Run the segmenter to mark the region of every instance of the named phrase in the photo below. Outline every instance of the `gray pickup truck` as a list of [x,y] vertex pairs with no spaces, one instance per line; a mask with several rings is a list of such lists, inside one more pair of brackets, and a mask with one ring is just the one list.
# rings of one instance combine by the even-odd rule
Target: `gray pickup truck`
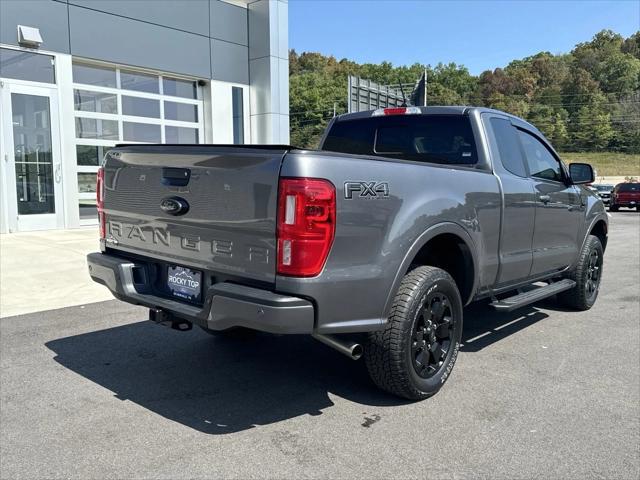
[[565,305],[582,311],[591,308],[598,295],[609,222],[601,199],[582,185],[594,181],[590,165],[574,163],[566,167],[538,129],[525,121],[500,111],[468,107],[401,107],[338,116],[329,124],[317,152],[287,146],[171,145],[122,145],[107,152],[98,176],[97,195],[101,251],[87,256],[91,278],[107,286],[119,300],[148,307],[150,319],[185,331],[195,324],[216,335],[255,330],[283,334],[308,334],[355,359],[363,355],[373,381],[383,389],[409,399],[423,399],[437,392],[449,377],[460,349],[464,306],[483,297],[498,311],[509,311],[554,295]]

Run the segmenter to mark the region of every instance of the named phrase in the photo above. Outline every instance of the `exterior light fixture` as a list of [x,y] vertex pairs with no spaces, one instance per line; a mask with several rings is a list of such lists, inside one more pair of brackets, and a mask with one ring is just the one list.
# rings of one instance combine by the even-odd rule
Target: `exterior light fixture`
[[42,37],[38,28],[20,25],[17,26],[18,36],[18,42],[21,46],[33,48],[39,48],[43,41]]

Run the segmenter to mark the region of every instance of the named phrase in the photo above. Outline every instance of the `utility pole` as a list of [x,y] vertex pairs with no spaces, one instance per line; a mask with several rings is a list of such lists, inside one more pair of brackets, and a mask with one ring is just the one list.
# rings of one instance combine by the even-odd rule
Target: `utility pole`
[[427,77],[428,73],[426,67],[424,70],[424,106],[427,106]]

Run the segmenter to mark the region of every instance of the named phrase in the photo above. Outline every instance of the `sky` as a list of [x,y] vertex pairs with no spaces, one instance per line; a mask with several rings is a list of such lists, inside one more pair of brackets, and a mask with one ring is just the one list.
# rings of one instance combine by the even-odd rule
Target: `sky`
[[640,29],[640,0],[612,0],[606,1],[568,0],[437,0],[289,0],[289,46],[298,52],[311,51],[364,63],[377,63],[387,60],[396,65],[431,64],[455,62],[466,66],[472,74],[478,74],[485,70],[505,66],[510,62],[545,50],[555,54],[569,52],[577,43],[587,41],[601,29],[610,29],[627,37]]

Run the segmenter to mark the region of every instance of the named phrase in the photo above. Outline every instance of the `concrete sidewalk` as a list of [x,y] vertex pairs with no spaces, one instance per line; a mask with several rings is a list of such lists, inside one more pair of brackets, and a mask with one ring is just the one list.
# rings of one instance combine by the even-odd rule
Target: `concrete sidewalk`
[[5,234],[0,235],[0,317],[5,317],[107,300],[113,298],[106,288],[91,281],[87,270],[85,258],[86,254],[99,249],[97,228]]

